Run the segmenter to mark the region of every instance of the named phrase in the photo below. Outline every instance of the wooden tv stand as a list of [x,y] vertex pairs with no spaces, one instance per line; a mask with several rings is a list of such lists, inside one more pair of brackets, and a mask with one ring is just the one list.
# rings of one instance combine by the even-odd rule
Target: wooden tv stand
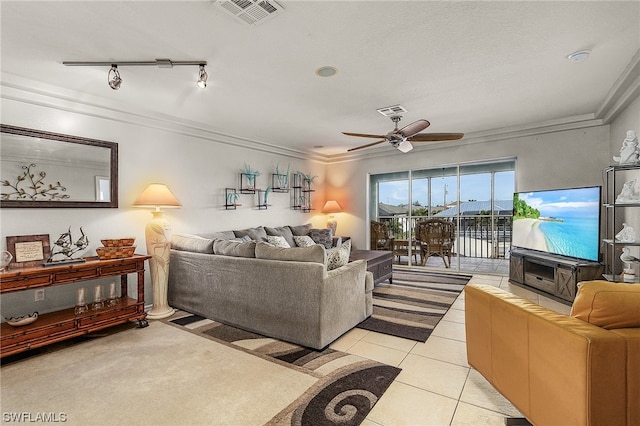
[[[135,320],[141,328],[147,325],[144,309],[144,262],[151,256],[143,255],[135,255],[121,259],[100,260],[96,257],[86,259],[84,263],[10,270],[0,273],[0,294],[75,283],[87,280],[109,277],[120,276],[121,294],[117,305],[77,315],[72,308],[40,315],[34,323],[24,326],[14,327],[5,322],[0,325],[0,358],[113,326]],[[137,300],[127,297],[127,274],[137,273]],[[88,291],[87,303],[91,302],[92,291]]]
[[509,281],[511,282],[565,303],[572,303],[575,298],[577,290],[577,284],[582,281],[600,279],[604,268],[600,263],[581,260],[523,249],[514,249],[511,251]]

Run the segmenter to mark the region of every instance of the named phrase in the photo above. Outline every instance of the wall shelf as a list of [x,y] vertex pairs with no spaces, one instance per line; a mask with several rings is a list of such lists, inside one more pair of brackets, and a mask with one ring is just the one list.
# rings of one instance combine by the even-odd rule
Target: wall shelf
[[[604,176],[603,199],[604,221],[604,237],[601,241],[605,244],[604,257],[604,279],[615,282],[638,282],[640,277],[636,275],[624,277],[623,273],[624,265],[620,258],[623,247],[640,247],[640,241],[636,238],[635,242],[622,242],[616,240],[616,236],[621,228],[623,222],[627,221],[627,212],[633,212],[631,216],[635,217],[640,210],[634,210],[640,208],[640,203],[616,202],[617,195],[623,186],[619,182],[623,183],[639,177],[640,164],[630,164],[626,165],[615,165],[606,167],[603,171]],[[635,230],[639,230],[637,226],[633,226]],[[637,224],[636,220],[633,225]]]
[[278,174],[274,173],[272,176],[271,183],[272,191],[278,193],[289,193],[290,190],[289,185],[289,179],[287,175],[283,174]]
[[239,195],[236,190],[236,188],[225,188],[225,204],[224,206],[226,210],[236,210],[237,206],[241,206],[242,205],[237,203],[237,202]]

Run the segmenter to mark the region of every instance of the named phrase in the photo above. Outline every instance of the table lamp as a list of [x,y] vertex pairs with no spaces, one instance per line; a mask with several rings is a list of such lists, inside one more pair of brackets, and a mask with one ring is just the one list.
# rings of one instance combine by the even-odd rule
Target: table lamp
[[151,256],[149,262],[153,293],[153,306],[146,316],[150,319],[161,319],[172,315],[176,311],[168,305],[167,297],[171,232],[170,226],[161,208],[179,208],[181,204],[166,185],[154,183],[149,185],[135,201],[133,205],[139,207],[154,207],[152,220],[146,225],[145,235],[147,254]]
[[332,229],[334,237],[336,236],[337,222],[334,217],[333,213],[338,213],[343,211],[341,207],[336,200],[327,200],[322,210],[323,213],[329,213],[329,218],[327,222],[327,228]]

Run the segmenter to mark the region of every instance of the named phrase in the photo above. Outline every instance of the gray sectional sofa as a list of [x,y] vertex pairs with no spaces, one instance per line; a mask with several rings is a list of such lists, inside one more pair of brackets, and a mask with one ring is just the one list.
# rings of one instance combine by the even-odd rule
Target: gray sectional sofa
[[371,273],[366,271],[366,264],[362,260],[347,263],[334,269],[327,269],[327,251],[340,249],[343,258],[346,245],[329,250],[322,244],[291,248],[276,247],[264,241],[267,229],[294,242],[292,235],[308,233],[308,226],[301,227],[264,228],[199,235],[173,234],[169,273],[168,300],[171,306],[249,331],[316,349],[322,349],[346,332],[371,315],[373,281]]

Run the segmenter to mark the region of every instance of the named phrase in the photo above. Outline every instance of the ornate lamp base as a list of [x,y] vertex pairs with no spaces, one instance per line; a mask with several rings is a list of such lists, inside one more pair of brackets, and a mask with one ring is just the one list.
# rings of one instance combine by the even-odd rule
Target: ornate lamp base
[[171,316],[175,311],[173,308],[169,307],[167,299],[171,229],[169,223],[163,216],[163,211],[153,211],[153,219],[146,225],[145,234],[147,251],[151,258],[149,262],[153,293],[153,306],[147,315],[147,319],[161,319]]

